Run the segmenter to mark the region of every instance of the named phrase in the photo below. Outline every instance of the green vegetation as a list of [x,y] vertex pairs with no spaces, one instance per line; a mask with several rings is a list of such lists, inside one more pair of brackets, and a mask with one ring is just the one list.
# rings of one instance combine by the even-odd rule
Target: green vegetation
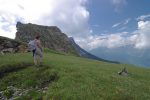
[[[42,99],[47,100],[150,100],[150,69],[146,69],[132,66],[133,65],[117,64],[109,63],[77,57],[69,55],[62,54],[51,51],[46,50],[46,52],[44,55],[44,62],[43,66],[37,68],[33,64],[32,58],[32,54],[28,53],[22,53],[12,54],[0,55],[0,91],[3,91],[3,95],[7,98],[11,98],[15,91],[7,87],[13,86],[19,90],[17,91],[22,91],[22,94],[14,99],[18,100],[30,100],[28,99],[38,100]],[[118,75],[118,71],[120,71],[123,67],[127,68],[129,72],[129,76],[122,76]]]

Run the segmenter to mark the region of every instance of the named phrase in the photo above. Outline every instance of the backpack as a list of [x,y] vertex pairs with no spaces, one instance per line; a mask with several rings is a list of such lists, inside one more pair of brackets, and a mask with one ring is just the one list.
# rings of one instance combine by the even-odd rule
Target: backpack
[[36,49],[36,45],[35,40],[31,40],[28,44],[28,47],[29,51],[32,51]]

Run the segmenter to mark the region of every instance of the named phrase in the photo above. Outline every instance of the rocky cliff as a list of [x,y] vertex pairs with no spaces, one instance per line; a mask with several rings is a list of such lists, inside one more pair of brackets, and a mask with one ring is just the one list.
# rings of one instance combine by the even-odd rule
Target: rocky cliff
[[15,41],[15,40],[0,36],[0,50],[1,54],[5,53],[9,53],[22,52],[26,52],[27,50],[27,44],[21,42]]
[[41,41],[43,46],[57,51],[61,51],[67,53],[77,54],[77,51],[76,53],[75,49],[70,42],[68,37],[63,33],[61,31],[58,27],[54,26],[45,26],[37,25],[29,23],[28,24],[24,24],[20,22],[17,22],[17,26],[16,24],[17,29],[15,41],[16,40],[22,41],[28,43],[29,41],[34,39],[36,35],[40,35],[41,37]]

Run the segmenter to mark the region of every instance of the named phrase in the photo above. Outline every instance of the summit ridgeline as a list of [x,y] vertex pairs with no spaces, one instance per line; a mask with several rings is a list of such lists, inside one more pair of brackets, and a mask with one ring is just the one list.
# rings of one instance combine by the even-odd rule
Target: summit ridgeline
[[40,35],[41,37],[41,41],[44,47],[54,50],[64,52],[66,53],[77,54],[77,51],[76,53],[75,49],[70,42],[70,41],[66,34],[62,33],[62,32],[58,27],[54,26],[45,26],[39,25],[28,23],[29,24],[24,24],[20,22],[17,22],[16,27],[17,29],[16,36],[15,40],[19,41],[26,42],[26,43],[35,38],[36,35]]

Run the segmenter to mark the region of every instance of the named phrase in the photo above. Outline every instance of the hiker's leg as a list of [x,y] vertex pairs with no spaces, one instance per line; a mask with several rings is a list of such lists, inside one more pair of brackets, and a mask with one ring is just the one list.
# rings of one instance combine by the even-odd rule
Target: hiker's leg
[[37,63],[37,66],[39,66],[39,55],[37,55],[36,59]]
[[34,65],[38,66],[37,65],[38,62],[37,61],[37,55],[34,55]]
[[40,64],[42,64],[43,60],[43,53],[41,51],[40,58]]
[[44,56],[38,55],[38,65],[42,65],[43,57]]
[[37,49],[34,54],[34,62],[35,66],[38,66],[39,62],[38,64],[39,60],[39,57],[37,51]]
[[36,49],[34,49],[33,51],[32,49],[33,57],[34,57]]
[[38,61],[38,62],[41,66],[43,59],[43,53],[39,48],[35,51],[38,51],[36,52],[39,58]]

